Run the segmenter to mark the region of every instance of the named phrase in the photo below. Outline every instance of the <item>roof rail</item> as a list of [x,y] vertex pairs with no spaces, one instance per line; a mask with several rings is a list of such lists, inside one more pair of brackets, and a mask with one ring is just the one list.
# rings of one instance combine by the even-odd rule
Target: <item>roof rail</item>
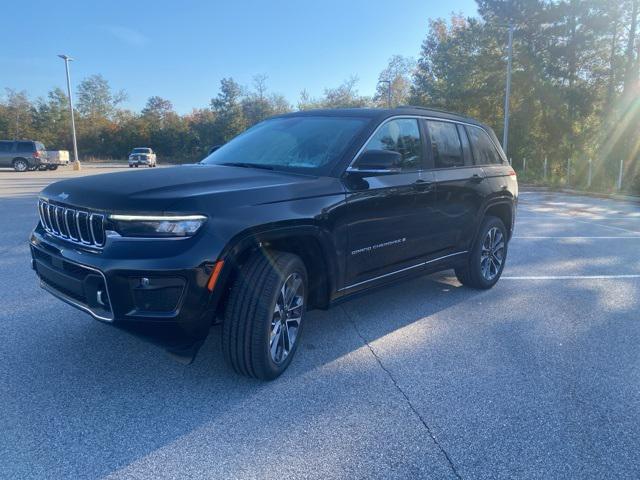
[[422,110],[437,111],[435,112],[447,113],[456,115],[463,116],[463,115],[443,109],[435,107],[414,106],[412,105],[400,105],[395,108],[417,109]]

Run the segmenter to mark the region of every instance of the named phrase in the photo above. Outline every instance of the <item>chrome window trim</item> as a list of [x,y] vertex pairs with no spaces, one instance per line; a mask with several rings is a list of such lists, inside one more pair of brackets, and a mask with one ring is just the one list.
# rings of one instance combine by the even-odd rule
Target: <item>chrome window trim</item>
[[338,291],[342,291],[346,290],[368,283],[384,278],[400,273],[417,268],[422,267],[427,265],[450,257],[457,256],[463,254],[468,253],[468,249],[443,256],[430,260],[423,262],[407,267],[391,272],[381,275],[349,285],[339,289]]
[[[346,172],[377,173],[412,173],[408,171],[398,172],[391,170],[360,170],[352,166],[365,149],[368,144],[381,128],[388,122],[399,119],[411,119],[439,121],[463,125],[480,129],[487,134],[494,146],[500,153],[502,149],[498,147],[489,133],[482,127],[468,122],[440,117],[419,115],[394,115],[383,120],[376,128],[366,140],[354,156],[345,171]],[[435,169],[421,169],[415,171],[430,171]],[[470,166],[480,167],[484,165],[474,165]],[[504,161],[501,153],[500,158]],[[494,164],[486,164],[489,165],[496,165]]]

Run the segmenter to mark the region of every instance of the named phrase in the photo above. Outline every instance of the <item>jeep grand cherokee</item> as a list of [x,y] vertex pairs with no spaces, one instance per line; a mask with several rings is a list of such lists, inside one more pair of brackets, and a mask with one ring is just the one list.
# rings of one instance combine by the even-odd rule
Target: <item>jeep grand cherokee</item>
[[287,368],[299,344],[307,309],[327,308],[340,299],[412,275],[453,268],[461,284],[482,289],[493,287],[503,271],[514,223],[518,189],[515,175],[491,129],[471,119],[440,111],[416,108],[307,111],[283,115],[259,123],[194,165],[62,180],[43,189],[38,203],[40,221],[30,238],[33,266],[45,290],[98,319],[161,344],[181,360],[191,361],[214,323],[222,322],[222,347],[226,360],[238,373],[265,379],[275,378]]

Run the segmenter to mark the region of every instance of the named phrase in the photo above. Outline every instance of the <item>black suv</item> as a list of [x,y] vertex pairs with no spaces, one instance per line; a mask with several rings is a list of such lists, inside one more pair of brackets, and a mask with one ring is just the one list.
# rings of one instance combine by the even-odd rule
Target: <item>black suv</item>
[[274,117],[256,125],[194,165],[62,180],[44,189],[39,200],[40,221],[30,239],[34,267],[45,290],[99,319],[159,343],[185,362],[191,361],[214,323],[221,322],[223,355],[238,373],[265,379],[275,378],[287,368],[299,343],[307,309],[326,308],[344,297],[412,275],[453,268],[461,284],[483,289],[492,287],[501,276],[514,223],[518,189],[515,175],[491,129],[467,117],[421,108],[306,111]]
[[10,167],[19,172],[34,170],[47,165],[47,153],[43,144],[39,142],[30,140],[20,140],[18,141],[0,141],[0,167]]

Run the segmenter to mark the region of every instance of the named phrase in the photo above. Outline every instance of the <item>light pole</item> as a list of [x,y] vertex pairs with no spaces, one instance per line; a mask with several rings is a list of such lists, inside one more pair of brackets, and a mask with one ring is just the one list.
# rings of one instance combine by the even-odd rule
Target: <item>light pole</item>
[[387,92],[387,102],[388,108],[391,108],[391,80],[381,80],[377,83],[387,83],[388,87]]
[[503,144],[503,149],[506,155],[508,147],[509,114],[511,84],[512,56],[512,48],[514,27],[513,24],[509,24],[508,39],[508,50],[507,71],[506,88],[504,112],[504,121]]
[[69,67],[69,61],[73,60],[70,56],[63,54],[57,55],[64,60],[65,64],[66,76],[68,93],[69,105],[71,119],[72,133],[74,153],[74,157],[73,170],[80,170],[81,168],[78,155],[76,134],[73,105],[72,98],[70,78]]

